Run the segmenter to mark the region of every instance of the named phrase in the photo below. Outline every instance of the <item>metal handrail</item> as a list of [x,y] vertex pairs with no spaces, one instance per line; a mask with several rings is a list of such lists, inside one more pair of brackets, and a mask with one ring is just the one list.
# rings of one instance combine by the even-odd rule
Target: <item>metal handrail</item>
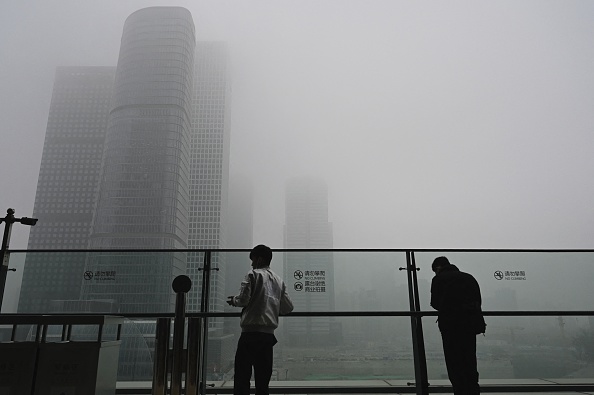
[[[472,249],[468,249],[460,248],[456,249],[440,248],[436,249],[420,248],[400,248],[396,249],[384,248],[367,249],[363,248],[338,248],[298,249],[294,248],[290,249],[274,248],[273,252],[361,252],[420,252],[424,253],[431,252],[438,252],[442,253],[455,252],[473,252],[528,253],[572,253],[577,252],[594,253],[594,249],[482,249],[478,248]],[[144,252],[148,253],[163,252],[196,252],[194,253],[209,252],[213,253],[222,252],[250,252],[252,249],[228,249],[224,248],[218,249],[214,248],[202,249],[196,249],[6,249],[11,253],[25,253],[30,252],[39,253],[44,252],[59,253],[108,252],[120,252],[131,253]]]
[[[284,316],[289,317],[317,317],[324,316],[335,317],[376,316],[380,317],[385,316],[437,316],[438,312],[431,310],[425,310],[412,312],[405,310],[387,310],[383,311],[326,311],[304,312],[293,312]],[[481,312],[485,316],[594,316],[594,310],[485,310]],[[118,313],[118,317],[122,317],[126,319],[134,319],[151,318],[155,319],[162,318],[173,318],[176,313],[164,312],[159,313]],[[222,317],[240,317],[241,313],[237,312],[221,312],[212,311],[208,312],[186,312],[186,318]],[[2,313],[0,316],[0,325],[5,325],[15,319],[23,319],[22,323],[31,323],[30,317],[39,316],[39,314],[19,313]],[[98,313],[79,313],[70,316],[90,317],[101,316],[105,315]],[[61,313],[49,313],[43,315],[49,317],[62,316],[66,316]]]

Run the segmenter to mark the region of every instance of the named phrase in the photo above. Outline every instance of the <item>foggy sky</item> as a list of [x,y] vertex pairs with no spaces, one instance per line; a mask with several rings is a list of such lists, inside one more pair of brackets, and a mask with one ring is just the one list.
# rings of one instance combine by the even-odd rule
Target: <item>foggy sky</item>
[[[0,120],[1,136],[0,209],[3,216],[7,207],[16,209],[16,216],[31,216],[56,66],[116,65],[124,19],[135,10],[152,5],[179,5],[188,8],[194,17],[197,39],[228,41],[232,66],[231,173],[251,177],[255,186],[254,242],[282,248],[282,227],[284,223],[284,186],[289,177],[313,175],[325,178],[329,187],[329,215],[334,227],[335,248],[594,248],[594,185],[591,174],[594,167],[594,3],[590,1],[455,1],[433,2],[395,1],[166,1],[37,1],[3,2],[0,6]],[[26,248],[27,228],[16,224],[11,248]]]

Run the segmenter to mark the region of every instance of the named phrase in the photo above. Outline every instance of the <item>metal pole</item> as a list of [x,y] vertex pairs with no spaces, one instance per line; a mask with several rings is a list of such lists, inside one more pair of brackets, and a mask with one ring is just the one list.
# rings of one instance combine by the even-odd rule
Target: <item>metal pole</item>
[[185,395],[198,395],[199,379],[199,375],[200,341],[202,337],[202,330],[200,324],[202,320],[201,318],[188,318],[187,353],[188,362],[186,375],[185,388]]
[[[415,380],[416,391],[417,395],[421,395],[420,392],[420,388],[417,384],[419,383],[419,378],[417,362],[418,346],[417,334],[415,317],[411,315],[410,319],[411,325],[412,342],[414,362]],[[414,293],[413,286],[412,282],[410,256],[410,251],[406,251],[406,268],[400,268],[406,270],[407,274],[407,279],[409,298],[409,309],[411,312],[415,312]]]
[[171,324],[171,318],[157,318],[155,353],[153,372],[152,391],[152,395],[165,395],[167,390],[167,363],[169,351],[170,330]]
[[[207,354],[207,348],[206,344],[208,331],[208,316],[201,319],[201,325],[199,343],[199,358],[198,371],[199,395],[206,395],[206,376]],[[211,251],[205,251],[203,273],[201,303],[201,312],[207,313],[209,309],[210,271],[211,273]]]
[[175,278],[172,285],[173,289],[176,293],[176,299],[174,325],[173,348],[173,355],[171,381],[171,395],[181,395],[181,381],[183,369],[183,354],[185,315],[185,302],[186,294],[191,288],[191,282],[190,278],[184,275],[180,275]]
[[[417,351],[415,355],[416,360],[415,365],[418,371],[417,380],[417,393],[425,395],[429,393],[426,357],[424,345],[424,338],[422,326],[422,316],[415,316],[416,328],[416,333]],[[419,270],[416,266],[414,251],[411,251],[410,256],[411,269],[414,299],[416,311],[421,311],[417,275],[417,270]]]
[[5,222],[5,224],[1,248],[0,257],[0,264],[1,262],[0,271],[0,313],[2,306],[4,293],[7,276],[9,261],[9,254],[8,250],[11,234],[12,226],[14,222],[14,210],[8,208],[6,218],[0,220]]
[[[411,315],[411,327],[413,347],[413,351],[415,374],[415,387],[417,395],[428,395],[428,388],[425,356],[421,321],[421,317]],[[410,312],[416,312],[420,311],[416,273],[417,269],[414,261],[414,253],[410,251],[406,251],[407,268],[406,266],[408,285]]]
[[181,381],[183,369],[182,365],[183,361],[183,346],[185,319],[185,294],[181,292],[176,294],[176,302],[174,323],[173,346],[173,354],[171,380],[171,395],[181,395]]
[[25,217],[19,218],[14,217],[15,210],[11,208],[8,208],[6,217],[0,219],[0,223],[5,221],[5,227],[3,235],[2,244],[0,251],[0,314],[1,312],[9,263],[9,251],[8,251],[12,227],[15,222],[19,222],[26,225],[33,226],[37,223],[38,219]]

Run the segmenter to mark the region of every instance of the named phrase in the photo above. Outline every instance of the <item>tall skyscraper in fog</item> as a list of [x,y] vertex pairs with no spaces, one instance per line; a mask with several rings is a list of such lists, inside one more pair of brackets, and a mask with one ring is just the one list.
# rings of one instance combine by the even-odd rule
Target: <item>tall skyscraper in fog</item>
[[[285,209],[284,248],[289,249],[333,249],[332,224],[328,222],[328,195],[327,186],[323,180],[305,177],[292,179],[286,184]],[[284,273],[286,284],[292,284],[291,295],[297,311],[334,311],[334,265],[332,252],[286,252],[284,256]],[[327,343],[330,339],[331,320],[327,317],[304,317],[284,321],[285,332],[292,344],[299,344],[304,342],[315,343]]]
[[[229,148],[230,130],[229,117],[231,93],[229,79],[227,44],[220,42],[198,42],[195,53],[191,140],[190,177],[189,191],[190,197],[188,248],[207,249],[226,248],[226,233],[229,163]],[[211,273],[210,300],[210,310],[222,311],[226,304],[225,283],[226,267],[224,257],[220,254],[212,254],[212,267],[220,269]],[[188,274],[195,283],[188,296],[188,311],[200,311],[200,292],[201,288],[203,259],[202,255],[191,253],[188,257]],[[220,320],[211,320],[211,327],[215,327]]]
[[[109,117],[98,197],[89,247],[95,249],[185,249],[188,245],[190,153],[192,87],[195,38],[193,19],[189,11],[179,7],[150,7],[135,12],[128,17],[124,26],[114,86],[113,105]],[[186,271],[186,254],[106,254],[92,254],[86,268],[91,272],[109,274],[110,281],[86,281],[83,286],[83,299],[114,299],[121,312],[160,312],[172,310],[171,283],[174,277]]]
[[[188,249],[216,249],[226,247],[227,235],[226,229],[228,192],[230,121],[229,115],[231,95],[229,82],[228,55],[226,44],[221,42],[197,42],[195,57],[191,139],[190,178],[190,200]],[[210,375],[231,361],[234,346],[233,335],[223,335],[223,318],[210,318],[209,323],[209,361],[206,372]],[[225,304],[226,255],[214,252],[211,257],[211,266],[217,269],[210,272],[209,311],[223,311]],[[204,254],[188,253],[187,272],[193,282],[193,286],[188,295],[188,311],[200,311],[202,284]]]
[[[31,228],[27,249],[86,249],[91,228],[92,214],[96,201],[101,161],[114,81],[115,67],[59,67],[56,72],[37,187],[33,216],[39,219],[38,225]],[[29,253],[26,258],[18,310],[22,313],[47,313],[53,300],[79,299],[85,263],[84,254],[42,254]]]
[[[229,111],[230,93],[225,43],[195,42],[193,21],[189,11],[179,7],[150,7],[131,14],[125,22],[117,67],[71,67],[58,69],[49,117],[34,214],[40,221],[31,231],[29,249],[118,249],[151,250],[158,249],[219,248],[225,246],[229,155]],[[186,273],[192,277],[193,288],[187,309],[198,310],[203,259],[202,254],[133,251],[129,253],[28,254],[19,307],[20,312],[103,312],[144,313],[172,311],[174,299],[170,284],[175,276]],[[150,355],[154,338],[154,324],[136,321],[133,325],[124,325],[118,372],[120,379],[150,377],[152,365]],[[222,320],[210,320],[209,362],[214,367],[227,363],[233,352],[232,335],[223,335]],[[223,310],[225,295],[225,258],[220,254],[213,254],[213,266],[220,270],[211,274],[211,309]]]

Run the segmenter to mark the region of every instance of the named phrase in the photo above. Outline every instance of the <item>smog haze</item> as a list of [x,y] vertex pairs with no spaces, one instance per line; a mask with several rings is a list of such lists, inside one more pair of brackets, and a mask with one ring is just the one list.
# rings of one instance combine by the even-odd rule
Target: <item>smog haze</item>
[[[230,174],[250,179],[254,187],[254,242],[283,248],[284,190],[287,180],[296,176],[316,176],[327,181],[329,193],[329,221],[333,223],[335,248],[593,248],[594,225],[594,185],[590,178],[594,163],[594,44],[594,3],[583,1],[415,2],[318,1],[183,1],[166,3],[185,7],[193,14],[197,39],[228,42],[232,86]],[[116,66],[124,19],[140,8],[164,4],[153,1],[58,1],[5,2],[0,8],[0,112],[2,140],[0,209],[15,208],[17,216],[32,216],[36,188],[55,71],[58,66]],[[26,248],[28,227],[14,226],[12,248]]]

